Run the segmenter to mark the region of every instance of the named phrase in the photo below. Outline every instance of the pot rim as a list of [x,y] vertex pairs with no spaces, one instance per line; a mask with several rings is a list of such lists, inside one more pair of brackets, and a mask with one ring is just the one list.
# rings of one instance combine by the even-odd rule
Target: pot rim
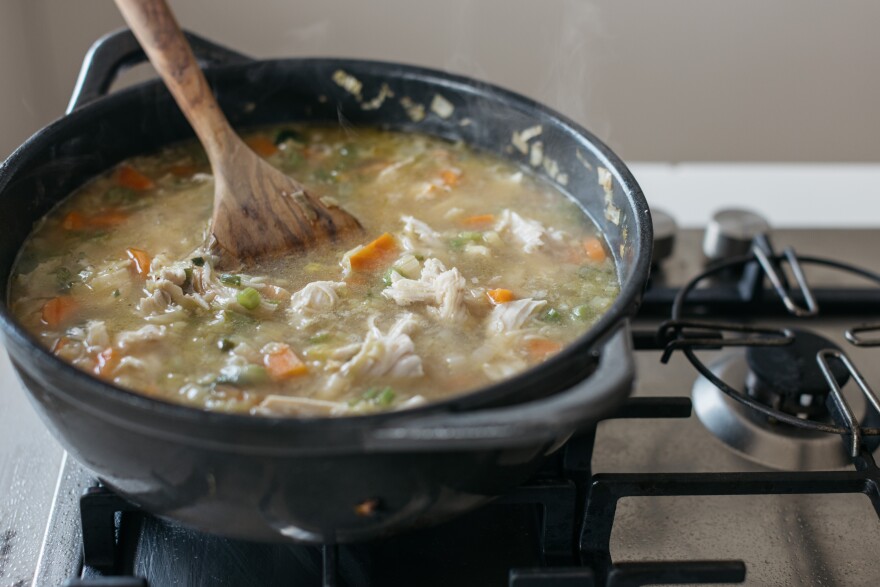
[[[311,418],[259,416],[211,411],[146,396],[99,379],[54,356],[12,316],[7,305],[8,291],[0,301],[0,330],[28,352],[42,368],[59,370],[89,390],[96,402],[69,394],[71,399],[88,409],[108,413],[112,404],[121,403],[132,409],[147,411],[154,415],[203,426],[230,426],[262,429],[302,427],[349,427],[368,428],[385,424],[391,420],[415,418],[433,412],[471,411],[473,404],[487,405],[492,400],[540,380],[549,372],[565,363],[591,356],[590,352],[613,327],[635,312],[650,269],[652,231],[649,208],[641,189],[624,162],[592,133],[562,114],[534,100],[496,85],[434,69],[394,62],[356,59],[311,57],[261,60],[212,66],[204,70],[209,80],[239,76],[250,68],[264,66],[275,67],[346,66],[350,69],[361,67],[389,70],[389,77],[423,77],[444,88],[475,93],[498,102],[553,119],[566,133],[575,137],[600,160],[620,185],[627,202],[631,204],[637,231],[631,237],[637,245],[629,280],[619,279],[621,287],[617,298],[594,325],[553,357],[510,378],[441,400],[405,410],[359,415]],[[64,126],[93,116],[110,102],[143,101],[139,95],[164,89],[160,80],[151,80],[100,97],[55,120],[32,135],[0,165],[0,197],[18,169],[36,153],[49,145],[47,138]]]

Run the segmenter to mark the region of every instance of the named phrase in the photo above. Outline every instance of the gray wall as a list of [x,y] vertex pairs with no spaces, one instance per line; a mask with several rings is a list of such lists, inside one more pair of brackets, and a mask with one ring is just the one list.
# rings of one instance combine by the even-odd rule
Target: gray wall
[[[292,1],[172,0],[181,23],[197,32],[254,56],[341,55],[411,62],[481,77],[544,101],[584,123],[631,161],[880,161],[880,66],[879,3],[811,0],[597,0],[447,0],[430,2],[410,0],[300,0]],[[123,23],[110,0],[0,0],[0,69],[5,83],[0,88],[0,158],[35,130],[62,113],[83,55],[93,39]]]

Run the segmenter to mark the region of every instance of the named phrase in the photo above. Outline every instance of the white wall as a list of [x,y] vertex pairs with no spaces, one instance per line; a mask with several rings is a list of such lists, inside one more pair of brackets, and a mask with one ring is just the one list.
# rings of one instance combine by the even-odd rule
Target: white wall
[[[411,0],[299,0],[295,1],[171,0],[183,26],[254,56],[343,55],[412,62],[482,77],[547,102],[586,124],[630,161],[880,161],[880,35],[876,34],[880,4],[850,0],[677,0],[651,1],[613,0],[447,0],[430,2]],[[83,54],[96,37],[123,24],[110,0],[1,0],[0,5],[0,129],[0,158],[35,130],[63,112]]]

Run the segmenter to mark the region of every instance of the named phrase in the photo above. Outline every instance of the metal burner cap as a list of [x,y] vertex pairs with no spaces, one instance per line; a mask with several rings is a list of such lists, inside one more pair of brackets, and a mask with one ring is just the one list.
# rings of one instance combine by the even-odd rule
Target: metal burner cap
[[[749,347],[746,352],[746,359],[750,370],[765,390],[794,399],[799,399],[802,395],[824,397],[829,393],[829,388],[821,371],[816,358],[818,352],[824,349],[841,350],[835,343],[822,336],[806,330],[792,329],[795,337],[791,345],[774,347],[764,346]],[[832,366],[832,373],[842,387],[850,378],[844,366],[835,362]]]
[[[735,400],[720,390],[709,380],[701,376],[695,383],[692,396],[694,411],[699,419],[711,433],[750,460],[773,468],[785,470],[825,470],[843,467],[852,464],[839,435],[797,428],[776,422]],[[749,369],[743,352],[736,352],[707,365],[712,373],[724,381],[731,383],[745,381]],[[847,388],[843,393],[860,422],[864,422],[867,412],[867,402],[862,394]]]

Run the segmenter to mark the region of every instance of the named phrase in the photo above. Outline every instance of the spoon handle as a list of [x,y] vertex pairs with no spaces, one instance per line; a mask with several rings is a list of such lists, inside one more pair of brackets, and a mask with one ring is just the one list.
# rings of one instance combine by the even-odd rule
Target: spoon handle
[[117,6],[153,65],[172,94],[178,105],[194,129],[213,164],[221,161],[224,153],[237,138],[215,99],[211,90],[172,12],[164,0],[115,0]]

